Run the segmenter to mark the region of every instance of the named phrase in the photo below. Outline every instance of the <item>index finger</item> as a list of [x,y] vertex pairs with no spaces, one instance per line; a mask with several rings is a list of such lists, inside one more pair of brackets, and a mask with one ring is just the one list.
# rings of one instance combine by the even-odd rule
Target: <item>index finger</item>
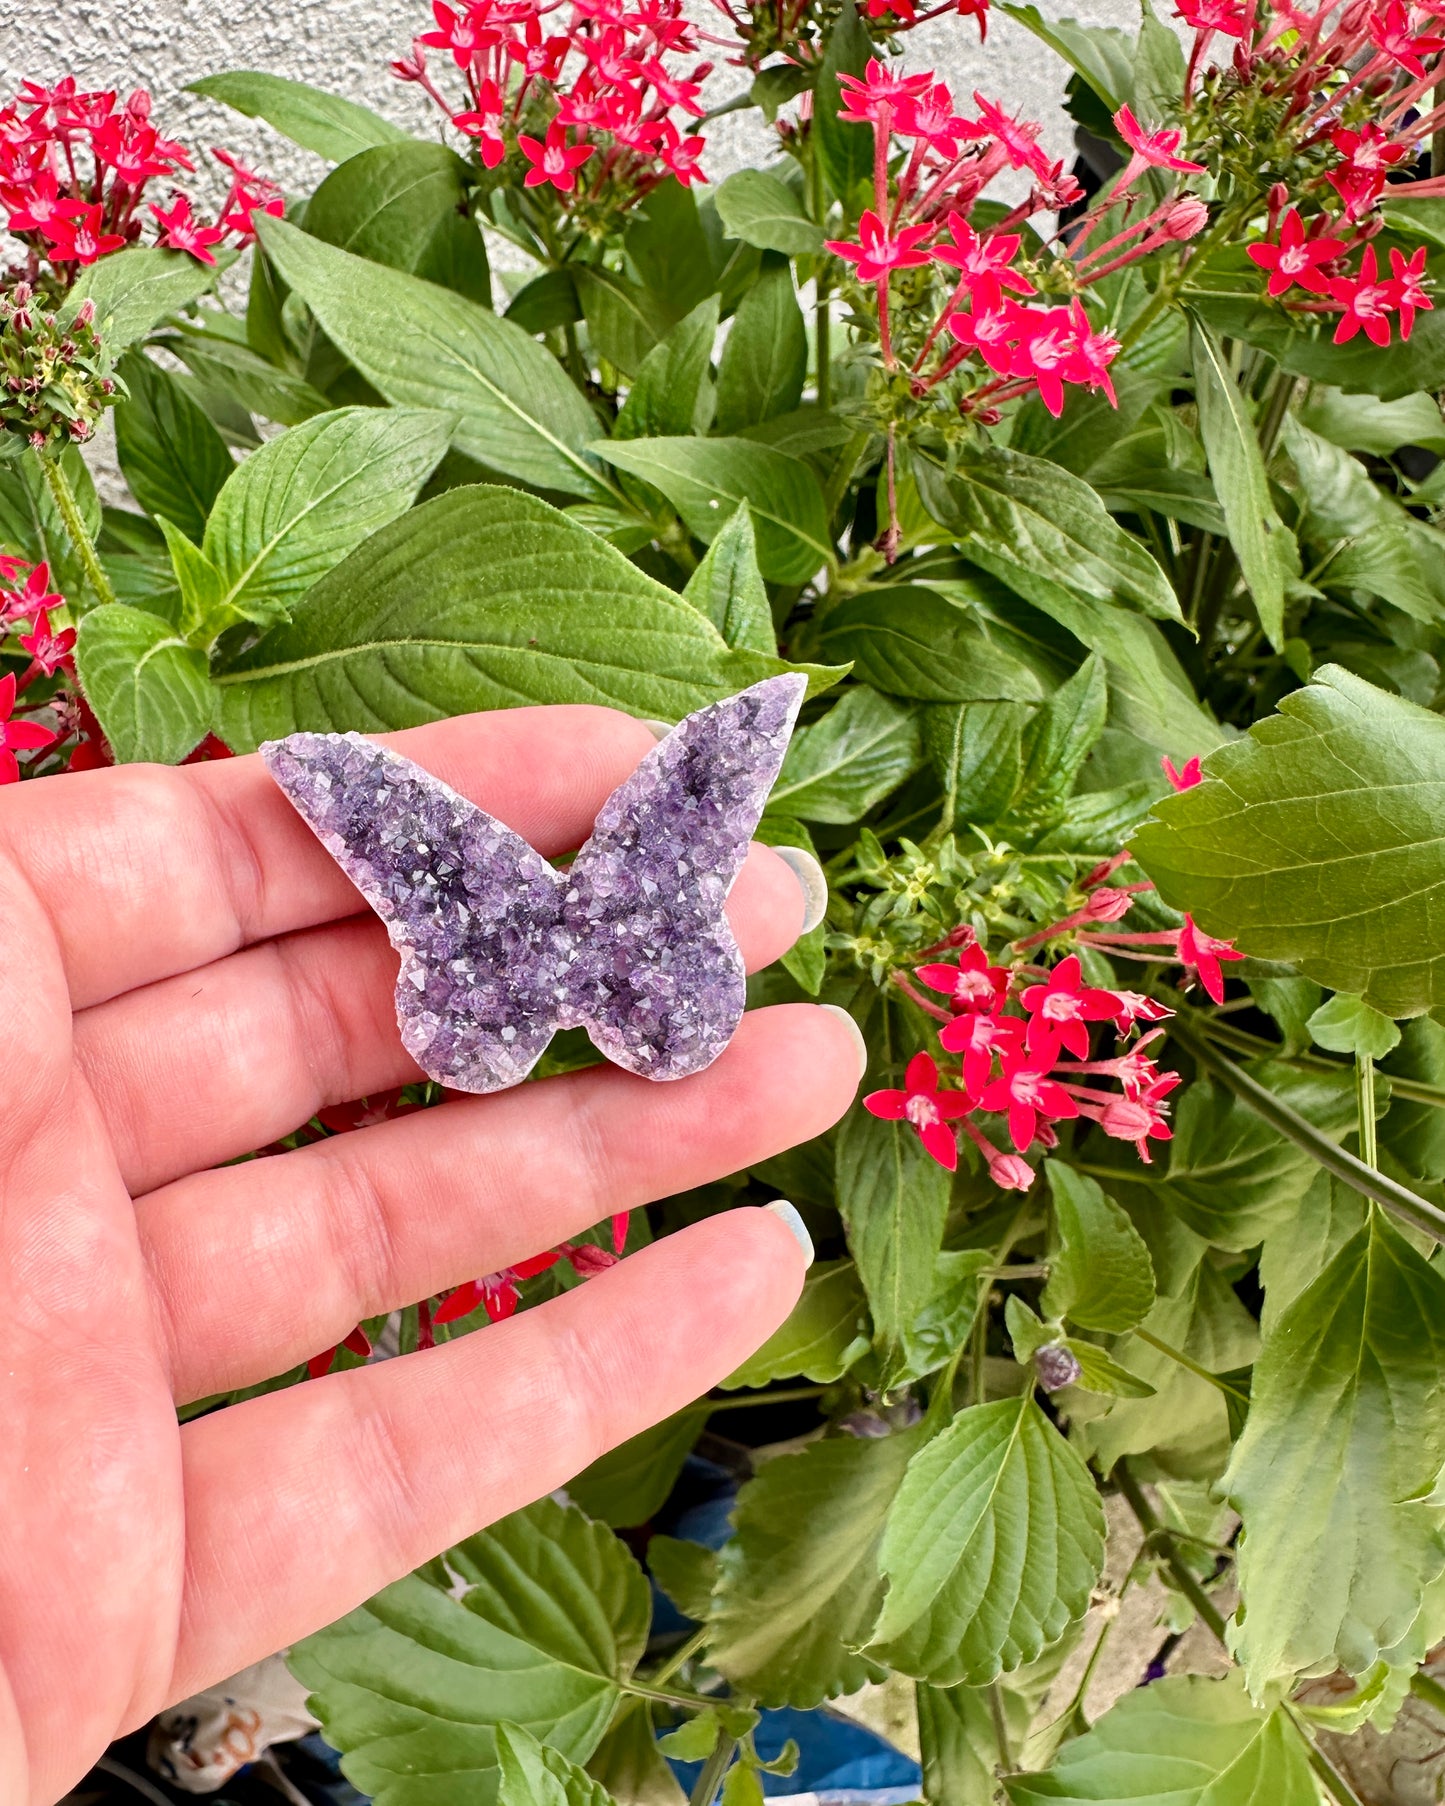
[[[9,854],[37,895],[56,934],[76,1010],[220,958],[251,943],[362,911],[362,899],[274,783],[257,754],[184,767],[125,766],[10,787],[0,802],[0,854]],[[648,726],[614,710],[586,705],[558,705],[461,716],[378,738],[495,815],[546,856],[565,851],[585,840],[601,804],[655,743]]]

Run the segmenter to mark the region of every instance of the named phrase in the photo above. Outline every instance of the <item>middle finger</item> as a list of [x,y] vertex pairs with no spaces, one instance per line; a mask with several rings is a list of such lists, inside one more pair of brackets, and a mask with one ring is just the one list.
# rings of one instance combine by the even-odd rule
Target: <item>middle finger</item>
[[[282,936],[79,1012],[75,1019],[75,1053],[109,1126],[118,1164],[133,1195],[269,1144],[307,1121],[320,1109],[419,1079],[423,1074],[401,1045],[393,1001],[399,961],[379,920],[369,914]],[[761,969],[791,947],[803,924],[805,899],[793,869],[769,849],[755,843],[728,901],[728,916],[749,970]]]

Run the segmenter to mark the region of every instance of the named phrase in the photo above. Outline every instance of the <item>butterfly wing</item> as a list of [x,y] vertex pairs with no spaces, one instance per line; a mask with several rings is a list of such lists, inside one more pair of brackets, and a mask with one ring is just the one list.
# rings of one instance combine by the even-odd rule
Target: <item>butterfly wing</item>
[[567,1019],[583,1024],[595,1045],[614,1063],[653,1079],[678,1079],[707,1067],[727,1045],[744,1010],[745,968],[724,908],[786,750],[807,680],[791,674],[767,680],[688,717],[658,744],[603,806],[591,836],[567,874],[562,927],[575,944],[567,978]]
[[458,1090],[481,1093],[502,1089],[524,1079],[557,1028],[568,947],[559,932],[563,884],[549,863],[514,832],[414,763],[356,734],[299,734],[261,746],[261,753],[276,782],[384,923],[402,959],[395,1000],[403,1044],[429,1077]]

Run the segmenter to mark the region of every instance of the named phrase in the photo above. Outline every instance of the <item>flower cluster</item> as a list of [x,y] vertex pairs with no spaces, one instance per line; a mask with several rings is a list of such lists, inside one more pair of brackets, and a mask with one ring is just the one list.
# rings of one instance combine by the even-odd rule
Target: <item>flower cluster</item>
[[[885,370],[906,370],[911,395],[920,401],[967,364],[974,382],[958,399],[961,412],[992,422],[1001,404],[1035,390],[1055,415],[1062,409],[1065,383],[1112,392],[1108,369],[1119,347],[1111,334],[1093,326],[1080,295],[1091,283],[1159,247],[1189,239],[1207,222],[1207,207],[1192,197],[1172,196],[1085,256],[1084,248],[1103,209],[1087,216],[1050,255],[1021,260],[1022,234],[1012,228],[1039,214],[1072,205],[1083,193],[1062,163],[1051,161],[1038,142],[1039,129],[975,92],[976,118],[957,114],[951,90],[930,72],[902,75],[873,59],[864,78],[840,77],[847,96],[840,119],[870,125],[874,135],[874,206],[862,214],[857,241],[829,240],[828,249],[853,266],[857,280],[875,291],[880,349]],[[1115,122],[1131,147],[1131,161],[1108,198],[1110,207],[1131,206],[1133,181],[1147,168],[1195,172],[1202,167],[1176,155],[1180,132],[1145,131],[1126,107]],[[1006,170],[1025,170],[1032,178],[1029,196],[997,223],[977,231],[968,215],[992,181]],[[947,275],[943,305],[928,291],[901,332],[893,317],[890,283],[895,273],[926,267]]]
[[[1109,958],[1182,964],[1186,983],[1198,982],[1215,1003],[1224,1001],[1222,963],[1242,958],[1229,943],[1204,934],[1187,914],[1179,928],[1134,932],[1116,929],[1148,882],[1120,885],[1109,882],[1129,855],[1121,852],[1082,879],[1083,906],[1010,946],[1008,963],[994,964],[971,926],[962,925],[920,955],[910,973],[895,969],[892,981],[925,1013],[940,1023],[938,1046],[958,1062],[948,1085],[941,1082],[938,1061],[927,1051],[912,1056],[901,1088],[874,1091],[863,1102],[875,1117],[911,1123],[930,1157],[952,1172],[958,1163],[958,1128],[977,1146],[996,1185],[1026,1191],[1036,1176],[1027,1153],[1057,1146],[1056,1123],[1083,1118],[1093,1121],[1110,1137],[1134,1143],[1143,1162],[1151,1161],[1149,1141],[1170,1139],[1167,1097],[1181,1080],[1156,1062],[1170,1008],[1149,994],[1087,983],[1079,951],[1072,951],[1049,968],[1031,962],[1030,950],[1067,937],[1073,948],[1095,949]],[[1177,789],[1200,781],[1197,759],[1178,772],[1166,761],[1166,773]],[[1014,1151],[1004,1152],[977,1119],[1001,1118]],[[1114,1038],[1109,1051],[1095,1045],[1096,1033]]]
[[[62,737],[61,732],[35,718],[34,709],[20,700],[37,679],[73,674],[73,651],[76,635],[72,628],[57,629],[50,616],[64,607],[64,596],[51,590],[48,564],[30,564],[19,558],[0,555],[0,649],[8,650],[11,639],[30,661],[18,677],[12,670],[0,678],[0,784],[16,783],[22,774],[17,754],[31,754],[55,747]],[[39,705],[63,716],[66,711],[54,709],[54,697]]]
[[[630,10],[622,0],[572,0],[566,31],[547,30],[550,7],[541,0],[433,0],[434,28],[416,37],[409,55],[391,65],[398,78],[421,86],[461,132],[472,138],[483,167],[516,176],[524,189],[550,189],[557,205],[591,227],[630,208],[669,172],[686,185],[705,180],[698,165],[705,141],[692,127],[703,112],[699,91],[712,64],[688,61],[698,52],[698,33],[683,13],[682,0],[638,0]],[[432,77],[427,52],[443,52],[465,83],[466,104],[458,109]]]
[[[1391,251],[1387,275],[1370,240],[1381,230],[1392,177],[1413,178],[1421,155],[1445,123],[1443,37],[1430,28],[1441,9],[1400,0],[1316,0],[1307,7],[1267,0],[1179,0],[1179,14],[1194,31],[1184,98],[1203,142],[1234,149],[1237,176],[1267,183],[1264,235],[1247,253],[1268,275],[1267,292],[1297,312],[1339,314],[1335,342],[1346,342],[1362,331],[1378,346],[1390,343],[1394,319],[1403,339],[1410,336],[1416,313],[1433,305],[1424,289],[1425,255]],[[1435,168],[1428,179],[1410,181],[1412,198],[1445,193],[1445,174]],[[1210,60],[1212,46],[1229,52],[1224,67]]]
[[[68,287],[82,267],[140,240],[148,228],[159,245],[184,251],[210,265],[216,262],[215,248],[228,238],[241,245],[251,242],[255,212],[280,213],[283,204],[280,190],[221,149],[212,152],[231,173],[230,189],[217,222],[206,225],[193,216],[191,199],[173,180],[179,172],[194,173],[195,164],[185,146],[162,136],[151,122],[151,94],[138,88],[120,105],[116,91],[83,91],[69,75],[50,87],[29,81],[0,113],[0,202],[8,216],[8,231],[27,247],[26,277],[34,284],[46,274],[59,287]],[[169,205],[146,199],[153,183],[170,183]]]
[[29,281],[20,281],[8,294],[0,293],[0,432],[18,433],[35,451],[52,452],[69,441],[83,442],[91,437],[100,416],[117,391],[109,361],[94,323],[94,307],[87,298],[67,323],[42,307]]

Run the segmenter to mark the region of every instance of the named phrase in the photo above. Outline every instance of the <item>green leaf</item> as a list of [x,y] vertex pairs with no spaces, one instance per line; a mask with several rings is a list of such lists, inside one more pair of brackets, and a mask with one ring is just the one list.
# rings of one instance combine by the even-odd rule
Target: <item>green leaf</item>
[[567,1483],[568,1496],[590,1516],[618,1528],[642,1525],[663,1505],[709,1415],[710,1407],[704,1403],[684,1409],[607,1452]]
[[1158,1389],[1126,1369],[1097,1346],[1077,1338],[1065,1337],[1062,1345],[1078,1360],[1080,1372],[1076,1384],[1085,1390],[1107,1396],[1137,1399],[1153,1397]]
[[226,418],[216,408],[215,397],[219,395],[228,411],[241,410],[241,422],[250,432],[243,442],[254,445],[256,437],[248,416],[252,413],[291,427],[328,410],[332,405],[327,397],[305,380],[268,362],[247,347],[214,330],[186,321],[157,342],[184,362],[202,393],[200,397],[214,421],[224,427]]
[[931,702],[1040,701],[1046,691],[1035,667],[1025,660],[1013,634],[981,612],[948,599],[934,589],[913,585],[865,592],[841,602],[825,616],[819,644],[830,661],[853,664],[855,675],[876,689],[898,696]]
[[376,531],[403,514],[446,449],[451,421],[435,410],[348,408],[321,415],[262,446],[234,471],[217,498],[206,526],[203,551],[222,577],[221,607],[242,617],[264,621],[288,613],[311,585]]
[[80,622],[76,646],[77,670],[85,695],[99,719],[118,762],[145,760],[174,764],[190,752],[211,727],[214,704],[205,655],[188,644],[168,622],[119,602],[91,610]]
[[616,1806],[606,1788],[556,1750],[543,1745],[519,1724],[499,1724],[495,1732],[499,1772],[498,1806]]
[[364,149],[334,170],[306,201],[305,230],[309,235],[369,261],[418,276],[491,307],[491,279],[483,236],[468,210],[468,170],[463,160],[443,144],[406,139]]
[[683,1762],[696,1762],[705,1760],[716,1746],[720,1725],[715,1713],[706,1712],[686,1721],[662,1740],[662,1752],[666,1757]]
[[1147,1246],[1123,1209],[1107,1196],[1093,1179],[1052,1158],[1047,1163],[1055,1239],[1049,1254],[1049,1278],[1040,1303],[1045,1316],[1068,1320],[1082,1327],[1116,1333],[1132,1328],[1148,1314],[1155,1300],[1154,1272]]
[[945,1250],[936,1257],[933,1289],[904,1330],[898,1358],[885,1362],[884,1383],[886,1390],[922,1377],[944,1366],[966,1340],[976,1318],[980,1297],[979,1272],[992,1261],[990,1251],[976,1248],[957,1251]]
[[[18,551],[28,562],[48,562],[53,586],[63,592],[73,605],[84,606],[89,590],[88,580],[60,515],[38,458],[26,456],[0,464],[0,544]],[[92,541],[100,533],[102,514],[95,486],[77,446],[65,446],[60,461]]]
[[289,140],[337,164],[371,148],[409,139],[406,133],[359,103],[318,90],[303,82],[255,71],[226,71],[190,82],[187,90],[215,100],[248,117],[260,117]]
[[176,604],[173,615],[168,616],[190,644],[207,648],[222,627],[234,621],[235,617],[224,605],[224,579],[202,550],[162,515],[158,521],[169,556],[175,584]]
[[767,674],[795,667],[729,649],[705,617],[583,527],[537,499],[503,487],[458,488],[418,506],[373,536],[308,590],[290,624],[273,630],[218,675],[224,739],[238,750],[299,729],[380,731],[480,709],[563,701],[600,702],[640,716],[674,720]]
[[1349,394],[1337,388],[1313,387],[1298,417],[1310,430],[1342,448],[1386,457],[1411,444],[1445,455],[1445,425],[1437,399],[1429,393],[1414,393],[1389,402],[1372,395]]
[[[1275,1131],[1239,1099],[1209,1078],[1200,1078],[1184,1090],[1177,1107],[1167,1175],[1161,1188],[1173,1208],[1194,1232],[1218,1246],[1239,1252],[1256,1245],[1294,1209],[1313,1181],[1317,1169],[1311,1156]],[[1301,1071],[1267,1063],[1252,1069],[1252,1075],[1295,1110],[1335,1139],[1355,1126],[1356,1113],[1352,1075],[1347,1071]]]
[[777,638],[766,588],[757,564],[756,543],[749,506],[739,505],[712,543],[681,594],[708,618],[729,645],[771,655],[776,654]]
[[1126,608],[1157,619],[1182,620],[1175,592],[1153,557],[1109,515],[1097,493],[1085,481],[1051,462],[995,446],[963,450],[954,476],[948,479],[925,459],[914,461],[924,502],[934,517],[957,534],[960,553],[1049,614],[1058,597]]
[[940,1247],[949,1199],[949,1175],[925,1153],[911,1124],[880,1121],[857,1107],[846,1117],[837,1139],[836,1176],[838,1206],[880,1340],[897,1343],[933,1288],[935,1263]]
[[841,73],[861,78],[874,51],[870,35],[859,19],[854,0],[845,0],[828,37],[814,92],[813,117],[819,153],[830,190],[848,209],[848,201],[855,189],[872,177],[873,135],[868,125],[843,122],[838,116],[845,108],[845,97],[837,79]]
[[595,500],[612,493],[585,450],[597,431],[596,416],[550,354],[516,325],[448,290],[326,245],[280,220],[259,223],[264,247],[284,279],[306,301],[326,334],[374,387],[393,404],[441,409],[457,416],[453,445],[497,472],[535,486]]
[[1441,1505],[1432,1495],[1445,1460],[1445,1422],[1439,1410],[1439,1377],[1445,1358],[1445,1281],[1376,1210],[1368,1221],[1338,1252],[1323,1273],[1280,1314],[1255,1366],[1249,1419],[1223,1484],[1244,1522],[1239,1581],[1248,1607],[1234,1637],[1252,1691],[1258,1694],[1277,1679],[1336,1664],[1358,1675],[1408,1635],[1427,1587],[1445,1568]]
[[1266,636],[1276,651],[1284,644],[1283,614],[1286,578],[1299,570],[1298,553],[1289,532],[1274,509],[1260,445],[1242,393],[1216,335],[1200,320],[1193,324],[1193,360],[1200,431],[1216,493],[1224,512],[1228,535]]
[[199,544],[212,503],[236,466],[223,439],[178,381],[143,353],[135,352],[122,357],[118,369],[128,392],[114,410],[118,462],[133,497],[150,515],[165,515],[193,541]]
[[623,1806],[686,1806],[686,1798],[658,1748],[651,1706],[644,1704],[622,1712],[588,1762],[587,1771]]
[[801,1297],[788,1318],[765,1344],[721,1384],[726,1388],[760,1388],[777,1379],[797,1376],[828,1385],[838,1380],[868,1343],[868,1306],[854,1263],[848,1260],[815,1263],[807,1275]]
[[1047,1774],[1016,1777],[1005,1784],[1011,1806],[1039,1806],[1040,1802],[1107,1803],[1114,1806],[1234,1806],[1318,1806],[1319,1795],[1302,1742],[1280,1708],[1269,1713],[1252,1706],[1235,1674],[1217,1679],[1191,1675],[1166,1677],[1127,1694],[1084,1735],[1069,1742]]
[[1258,1271],[1265,1295],[1260,1324],[1262,1335],[1270,1337],[1283,1312],[1325,1269],[1337,1253],[1364,1225],[1370,1203],[1343,1181],[1320,1170],[1296,1208],[1266,1236],[1262,1246]]
[[[1092,1454],[1105,1473],[1121,1456],[1146,1455],[1155,1470],[1189,1479],[1216,1479],[1226,1462],[1232,1440],[1224,1393],[1152,1346],[1127,1333],[1112,1347],[1111,1354],[1128,1372],[1156,1388],[1153,1398],[1115,1400],[1101,1421],[1085,1421],[1087,1415],[1071,1402],[1072,1433],[1084,1454]],[[1225,1276],[1207,1260],[1199,1260],[1160,1297],[1142,1327],[1208,1371],[1219,1375],[1249,1365],[1257,1349],[1257,1328]],[[1158,1249],[1154,1250],[1156,1270],[1162,1268]]]
[[699,1623],[707,1619],[711,1610],[711,1597],[717,1580],[717,1553],[704,1545],[656,1533],[648,1539],[647,1551],[648,1566],[657,1584],[683,1615]]
[[794,735],[768,806],[804,820],[840,824],[857,821],[920,767],[923,757],[916,712],[862,685],[847,690],[820,721]]
[[1133,839],[1134,851],[1168,904],[1191,911],[1205,932],[1233,939],[1245,951],[1264,959],[1288,961],[1329,989],[1356,994],[1390,1017],[1411,1016],[1445,1003],[1445,948],[1433,924],[1445,893],[1445,846],[1438,828],[1445,811],[1445,722],[1435,715],[1328,664],[1245,737],[1209,757],[1207,782],[1162,801]]
[[725,1777],[720,1798],[720,1806],[764,1806],[764,1795],[757,1771],[739,1761],[730,1769]]
[[1143,0],[1142,15],[1133,66],[1131,100],[1136,113],[1146,127],[1173,118],[1180,105],[1186,74],[1186,64],[1178,35],[1158,20],[1147,0]]
[[757,280],[739,306],[722,353],[717,380],[716,431],[730,435],[795,410],[801,399],[808,362],[807,336],[788,261],[770,253]]
[[1135,47],[1128,34],[1118,28],[1086,26],[1072,19],[1045,20],[1034,5],[1004,3],[1000,9],[1021,24],[1064,59],[1088,85],[1111,114],[1132,98]]
[[712,293],[721,270],[693,191],[669,176],[651,190],[635,210],[625,233],[626,254],[644,286],[661,307],[669,323],[679,321]]
[[615,440],[687,435],[705,429],[710,405],[709,366],[718,323],[719,304],[717,296],[709,296],[690,312],[645,357],[612,429]]
[[311,1692],[310,1704],[354,1785],[382,1806],[431,1806],[460,1798],[491,1806],[499,1791],[498,1726],[519,1723],[544,1738],[554,1753],[581,1763],[596,1749],[645,1643],[650,1610],[648,1583],[620,1540],[576,1511],[545,1498],[446,1553],[445,1569],[468,1587],[460,1601],[416,1574],[392,1585],[337,1623],[292,1647],[288,1665]]
[[815,254],[823,248],[824,231],[808,218],[799,194],[783,180],[769,172],[743,168],[727,178],[718,189],[716,200],[718,213],[730,235],[759,248],[789,255]]
[[982,1685],[1033,1660],[1084,1613],[1103,1564],[1104,1511],[1088,1469],[1028,1394],[965,1409],[911,1461],[889,1516],[879,1560],[889,1585],[870,1648],[895,1668],[941,1685]]
[[570,267],[594,350],[627,376],[638,371],[647,356],[666,335],[671,322],[649,292],[606,268],[577,263]]
[[1319,1047],[1380,1060],[1399,1044],[1401,1037],[1400,1029],[1392,1020],[1367,1004],[1359,997],[1339,993],[1314,1011],[1307,1024],[1311,1037]]
[[1109,705],[1104,662],[1096,653],[1048,700],[1025,728],[1021,745],[1022,771],[1015,806],[1037,815],[1056,809],[1067,799],[1088,756],[1104,730]]
[[1307,1020],[1322,1001],[1322,989],[1311,980],[1289,973],[1287,968],[1280,968],[1277,974],[1262,976],[1247,975],[1245,982],[1258,1007],[1273,1019],[1281,1033],[1284,1054],[1293,1055],[1308,1049],[1310,1042]]
[[188,306],[214,284],[218,271],[181,251],[135,246],[110,255],[83,269],[67,297],[62,317],[70,319],[86,299],[95,305],[95,325],[112,357],[142,338],[167,315]]
[[579,298],[570,265],[545,270],[522,286],[512,298],[505,310],[505,317],[531,335],[575,323],[582,318]]
[[733,1515],[734,1534],[721,1550],[708,1660],[759,1705],[807,1709],[883,1676],[878,1663],[855,1647],[868,1635],[882,1591],[876,1556],[886,1518],[912,1453],[921,1446],[921,1429],[917,1428],[880,1438],[828,1437],[799,1452],[771,1459],[740,1491]]
[[833,557],[822,493],[810,466],[773,449],[736,438],[701,439],[670,436],[617,442],[593,442],[592,449],[617,467],[653,485],[673,504],[691,532],[708,545],[741,502],[748,503],[756,530],[758,563],[764,577],[780,583],[804,583]]
[[1030,713],[1025,705],[1009,701],[930,706],[921,710],[922,746],[952,805],[954,822],[963,825],[996,823],[1006,814],[1020,783],[1022,768],[1021,735]]

